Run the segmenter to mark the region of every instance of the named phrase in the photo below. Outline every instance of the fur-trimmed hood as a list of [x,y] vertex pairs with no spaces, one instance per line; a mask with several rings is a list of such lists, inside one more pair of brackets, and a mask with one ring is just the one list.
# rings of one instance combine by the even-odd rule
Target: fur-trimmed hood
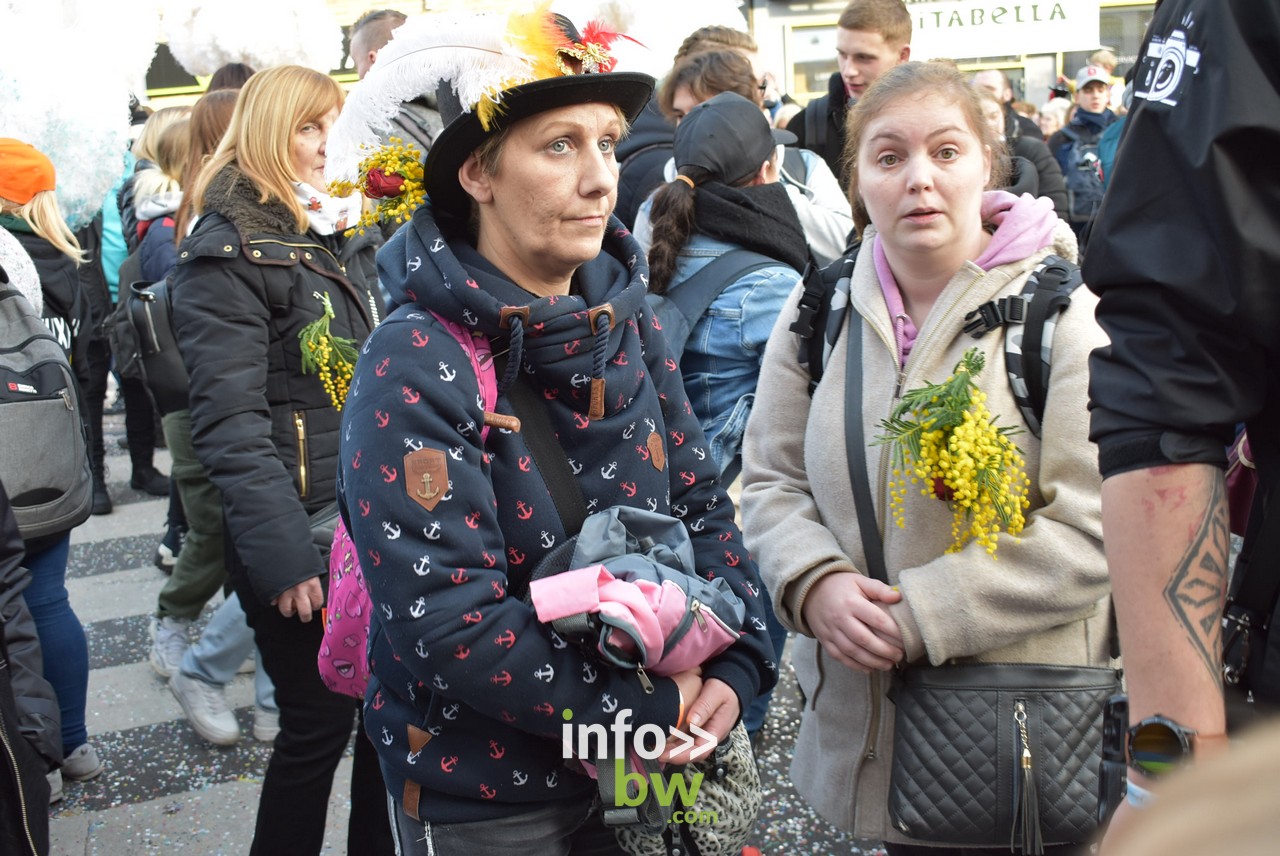
[[300,233],[295,217],[289,205],[275,197],[262,202],[263,192],[255,182],[232,164],[222,169],[211,179],[204,196],[204,213],[217,213],[227,217],[243,235],[263,233],[295,235]]

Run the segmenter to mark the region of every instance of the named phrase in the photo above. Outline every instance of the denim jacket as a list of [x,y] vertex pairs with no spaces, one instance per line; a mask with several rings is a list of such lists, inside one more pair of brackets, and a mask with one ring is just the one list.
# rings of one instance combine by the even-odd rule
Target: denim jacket
[[[766,341],[791,291],[800,282],[800,273],[781,263],[754,271],[724,289],[693,329],[680,362],[686,393],[707,437],[713,458],[722,473],[738,456],[754,397]],[[735,245],[695,233],[682,249],[669,289],[674,289]]]

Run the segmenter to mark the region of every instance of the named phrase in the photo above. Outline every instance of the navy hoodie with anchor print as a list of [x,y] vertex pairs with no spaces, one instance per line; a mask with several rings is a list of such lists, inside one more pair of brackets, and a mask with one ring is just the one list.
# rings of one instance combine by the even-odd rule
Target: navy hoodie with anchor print
[[495,353],[508,352],[508,377],[499,377],[498,413],[513,413],[505,391],[520,366],[543,401],[591,513],[621,504],[672,514],[687,523],[703,575],[726,578],[747,606],[749,633],[703,668],[703,678],[720,678],[736,692],[742,708],[776,680],[776,668],[763,623],[762,587],[680,378],[645,302],[647,271],[639,246],[616,218],[611,219],[601,255],[577,270],[570,295],[539,298],[517,286],[470,246],[458,221],[444,216],[443,235],[427,203],[379,254],[379,275],[398,307],[365,342],[344,413],[340,494],[374,603],[369,647],[373,675],[366,700],[366,727],[378,749],[390,793],[429,822],[466,822],[530,811],[550,801],[590,798],[595,784],[563,759],[561,727],[572,710],[572,724],[612,724],[620,711],[630,710],[632,729],[651,722],[664,730],[678,720],[679,695],[672,680],[603,667],[539,623],[532,609],[506,592],[567,534],[522,434],[496,425],[481,444],[484,418],[478,380],[462,347],[432,313],[488,337]]

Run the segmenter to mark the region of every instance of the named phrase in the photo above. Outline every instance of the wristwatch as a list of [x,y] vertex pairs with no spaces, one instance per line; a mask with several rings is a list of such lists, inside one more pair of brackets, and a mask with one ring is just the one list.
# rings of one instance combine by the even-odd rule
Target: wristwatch
[[1128,729],[1127,749],[1129,767],[1153,779],[1161,777],[1185,763],[1192,755],[1198,743],[1226,741],[1226,735],[1203,735],[1166,717],[1157,714],[1140,721]]

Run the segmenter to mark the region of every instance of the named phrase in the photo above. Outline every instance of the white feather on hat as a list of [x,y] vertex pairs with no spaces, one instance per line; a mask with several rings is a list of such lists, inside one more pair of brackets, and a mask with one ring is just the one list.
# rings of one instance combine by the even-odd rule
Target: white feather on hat
[[182,67],[191,75],[209,75],[227,63],[244,63],[257,70],[279,65],[295,64],[327,73],[338,65],[342,56],[342,32],[331,10],[323,0],[163,0],[163,27],[172,54]]

